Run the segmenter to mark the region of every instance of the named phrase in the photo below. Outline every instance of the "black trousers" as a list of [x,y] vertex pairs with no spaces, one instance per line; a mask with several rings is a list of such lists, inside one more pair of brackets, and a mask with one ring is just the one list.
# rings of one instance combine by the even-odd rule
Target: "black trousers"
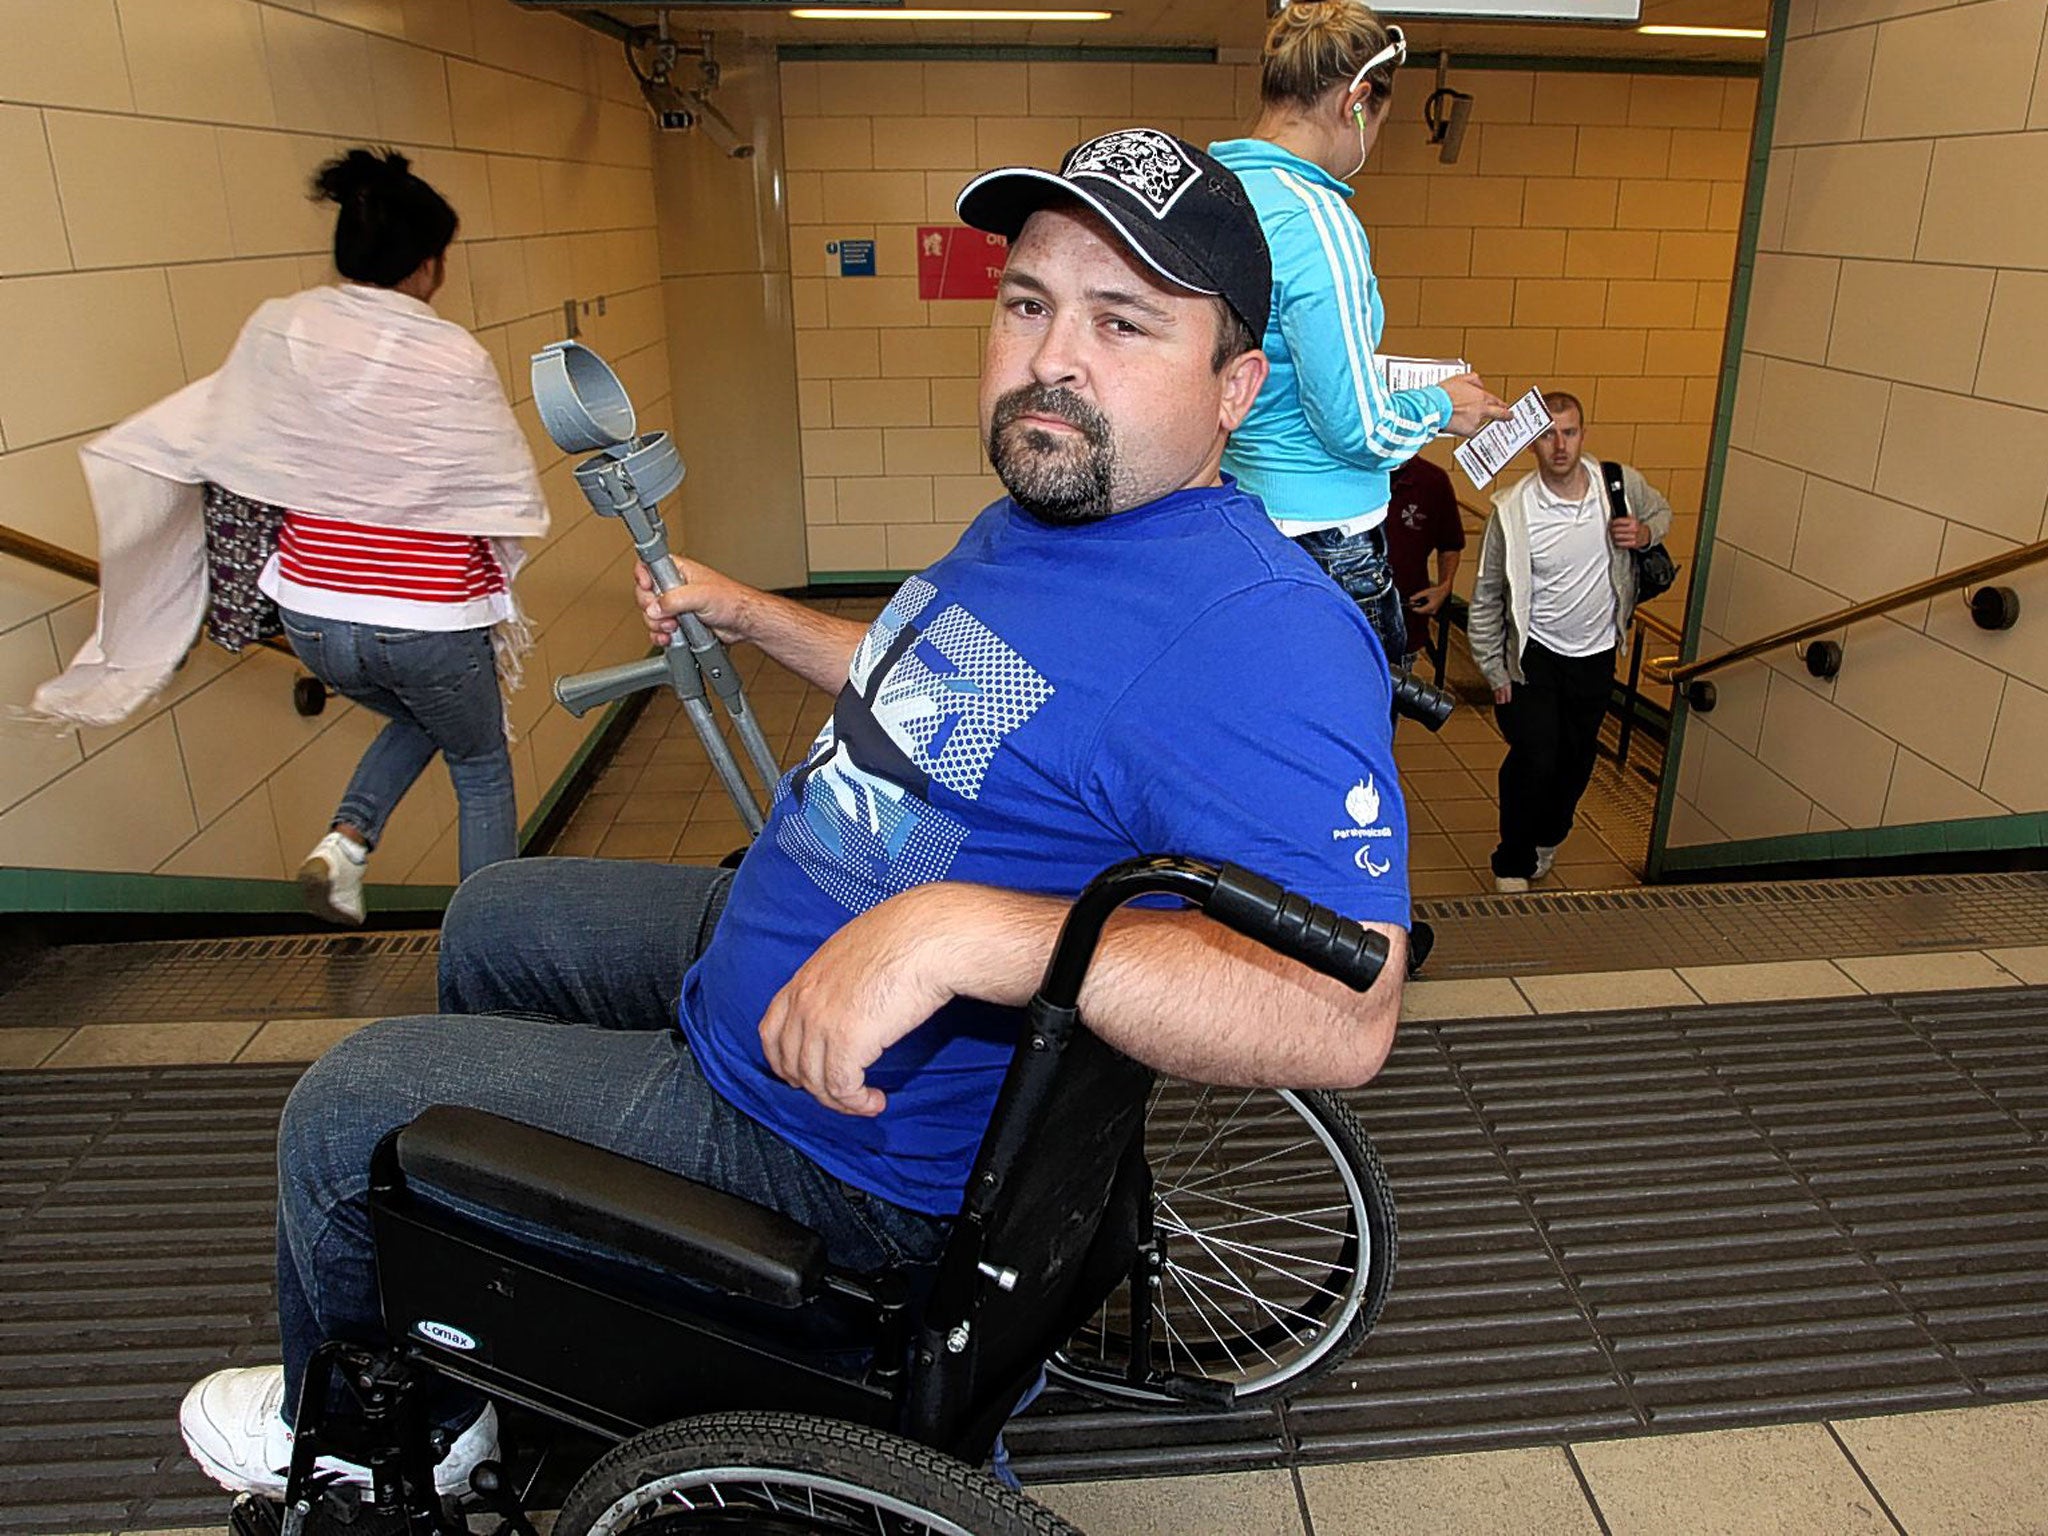
[[1590,779],[1596,756],[1599,730],[1609,702],[1616,654],[1613,648],[1582,658],[1562,656],[1531,640],[1520,658],[1526,681],[1514,684],[1509,703],[1497,707],[1496,719],[1509,747],[1498,772],[1500,841],[1490,860],[1494,875],[1528,877],[1534,874],[1537,848],[1560,845],[1571,830],[1576,807]]

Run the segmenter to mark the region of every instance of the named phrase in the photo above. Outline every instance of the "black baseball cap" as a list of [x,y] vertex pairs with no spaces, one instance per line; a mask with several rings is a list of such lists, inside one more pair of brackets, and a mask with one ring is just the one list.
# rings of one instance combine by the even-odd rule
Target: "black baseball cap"
[[1034,167],[1004,167],[979,175],[963,189],[956,204],[959,217],[970,226],[1014,239],[1033,212],[1069,199],[1079,200],[1105,220],[1144,263],[1179,288],[1223,298],[1259,340],[1263,338],[1271,304],[1271,265],[1268,247],[1249,198],[1234,173],[1198,147],[1163,131],[1143,127],[1118,130],[1089,140],[1066,153],[1058,174]]

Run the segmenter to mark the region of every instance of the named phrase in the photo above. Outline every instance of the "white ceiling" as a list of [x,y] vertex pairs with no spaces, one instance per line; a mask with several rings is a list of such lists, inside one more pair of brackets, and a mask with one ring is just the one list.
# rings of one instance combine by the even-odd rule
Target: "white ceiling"
[[[1196,46],[1238,50],[1257,48],[1267,19],[1263,0],[910,0],[911,4],[998,5],[1007,9],[1112,8],[1116,18],[1100,24],[936,24],[889,21],[813,22],[793,20],[783,8],[676,8],[671,19],[679,31],[706,28],[793,43],[889,45],[942,43],[990,46]],[[1415,19],[1401,22],[1415,52],[1432,54],[1445,48],[1457,53],[1761,62],[1762,41],[1649,37],[1627,27]],[[1653,23],[1762,28],[1767,24],[1768,0],[1642,0],[1643,21]],[[641,0],[595,0],[591,7],[634,22],[650,21],[659,7]],[[1384,14],[1400,20],[1399,7],[1389,2]]]

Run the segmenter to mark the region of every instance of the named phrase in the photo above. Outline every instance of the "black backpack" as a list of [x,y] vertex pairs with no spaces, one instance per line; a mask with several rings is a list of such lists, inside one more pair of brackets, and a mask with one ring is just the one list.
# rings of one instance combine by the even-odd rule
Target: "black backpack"
[[[1633,549],[1636,583],[1636,602],[1641,603],[1656,598],[1675,584],[1678,565],[1660,542]],[[1601,461],[1601,472],[1612,520],[1629,516],[1621,464],[1614,461]]]

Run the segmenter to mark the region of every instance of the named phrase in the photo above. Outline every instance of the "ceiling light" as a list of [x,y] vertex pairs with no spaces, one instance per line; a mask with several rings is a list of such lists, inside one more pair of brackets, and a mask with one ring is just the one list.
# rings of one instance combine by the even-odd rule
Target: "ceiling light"
[[919,22],[1097,22],[1111,20],[1115,13],[1109,11],[1085,10],[911,9],[883,9],[808,8],[791,10],[791,17],[808,20],[853,20],[864,21],[893,20]]
[[1678,25],[1642,25],[1636,29],[1640,34],[1663,36],[1750,39],[1761,40],[1767,37],[1766,31],[1762,29]]

